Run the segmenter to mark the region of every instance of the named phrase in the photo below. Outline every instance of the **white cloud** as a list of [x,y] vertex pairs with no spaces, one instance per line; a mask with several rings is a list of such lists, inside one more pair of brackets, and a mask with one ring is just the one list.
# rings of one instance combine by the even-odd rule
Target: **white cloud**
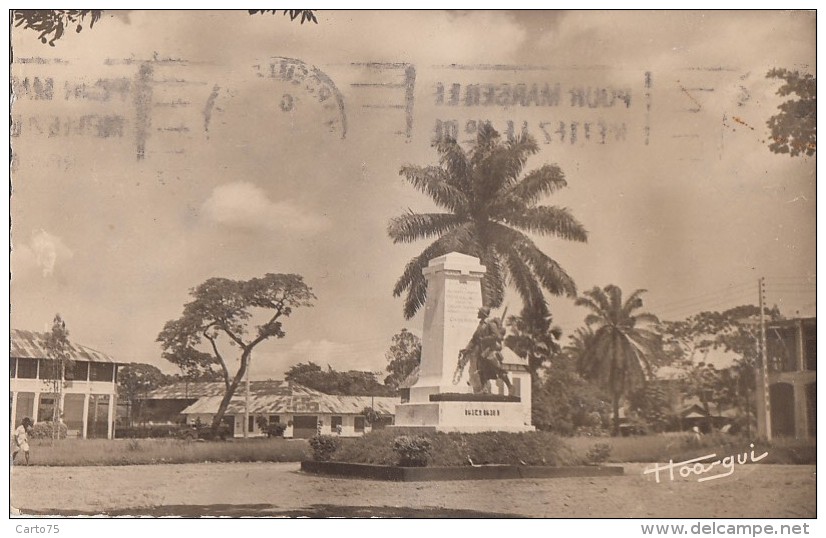
[[23,275],[39,270],[44,278],[53,275],[58,262],[73,258],[73,252],[64,243],[60,237],[51,234],[42,229],[33,233],[28,243],[21,243],[13,247],[12,255],[13,273],[17,272]]
[[286,230],[308,232],[315,232],[327,227],[327,221],[325,217],[306,212],[288,201],[271,201],[263,189],[250,182],[240,181],[217,186],[202,207],[205,217],[212,221],[232,228],[256,231],[273,231]]

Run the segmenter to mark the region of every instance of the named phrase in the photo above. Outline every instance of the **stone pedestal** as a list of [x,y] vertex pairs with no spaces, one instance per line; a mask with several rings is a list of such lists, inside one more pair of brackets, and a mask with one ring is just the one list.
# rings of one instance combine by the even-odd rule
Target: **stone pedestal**
[[427,297],[424,312],[421,365],[418,382],[410,389],[410,402],[427,402],[430,394],[449,392],[470,392],[466,380],[468,373],[464,372],[464,378],[457,386],[452,383],[460,349],[466,347],[478,324],[478,311],[482,304],[481,281],[486,269],[476,258],[454,252],[431,260],[423,272],[427,282]]
[[[521,388],[523,393],[527,389],[527,402],[516,395],[506,398],[491,396],[486,402],[483,395],[474,395],[468,381],[470,367],[466,367],[458,383],[453,383],[460,350],[466,347],[479,323],[478,312],[482,305],[481,282],[485,269],[477,258],[454,252],[431,260],[423,272],[427,282],[427,297],[425,305],[421,363],[417,382],[410,388],[409,402],[397,405],[396,410],[395,425],[401,427],[418,427],[447,431],[477,432],[486,431],[530,431],[534,429],[530,424],[530,384]],[[496,392],[503,393],[502,386]]]

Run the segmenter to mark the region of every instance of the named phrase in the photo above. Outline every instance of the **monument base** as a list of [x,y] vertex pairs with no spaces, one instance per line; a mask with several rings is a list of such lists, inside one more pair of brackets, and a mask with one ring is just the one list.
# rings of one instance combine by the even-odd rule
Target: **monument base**
[[526,432],[536,430],[533,426],[525,423],[524,408],[519,401],[465,401],[447,400],[437,401],[397,404],[394,427],[419,428],[447,432],[479,433],[487,431]]

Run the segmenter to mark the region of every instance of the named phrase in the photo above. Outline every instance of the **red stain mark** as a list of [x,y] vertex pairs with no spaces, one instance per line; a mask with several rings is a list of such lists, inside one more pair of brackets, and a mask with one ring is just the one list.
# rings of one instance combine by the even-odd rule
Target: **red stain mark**
[[683,85],[681,85],[679,79],[677,82],[682,92],[696,105],[697,109],[696,111],[698,111],[702,108],[700,103],[693,97]]
[[755,128],[750,125],[746,122],[740,118],[736,116],[733,116],[732,119],[736,122],[748,128],[753,131],[755,131]]

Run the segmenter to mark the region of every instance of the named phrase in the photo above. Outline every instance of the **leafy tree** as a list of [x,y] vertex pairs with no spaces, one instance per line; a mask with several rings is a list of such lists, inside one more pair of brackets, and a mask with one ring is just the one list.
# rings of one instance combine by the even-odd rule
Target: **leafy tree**
[[505,345],[520,357],[526,360],[533,379],[538,377],[541,369],[549,365],[553,356],[562,352],[558,341],[561,337],[561,329],[552,325],[552,316],[540,317],[532,310],[524,308],[520,315],[509,317],[506,324],[509,329],[509,333],[504,340]]
[[774,68],[767,73],[767,78],[782,79],[784,82],[777,91],[778,95],[785,97],[795,93],[798,99],[790,99],[778,106],[780,113],[771,117],[767,123],[771,131],[772,140],[769,146],[770,150],[776,153],[787,153],[793,156],[804,154],[810,157],[816,153],[816,138],[817,94],[816,77],[810,74],[779,68]]
[[129,417],[130,421],[136,416],[140,416],[141,412],[140,406],[142,401],[141,397],[146,395],[150,391],[155,389],[174,380],[173,376],[166,375],[157,367],[149,364],[133,362],[120,366],[118,372],[118,396],[128,403],[130,412]]
[[[672,363],[684,370],[683,389],[687,394],[698,396],[706,412],[710,413],[710,404],[715,403],[720,411],[723,405],[734,405],[745,418],[746,431],[750,433],[751,417],[754,411],[753,395],[755,388],[756,366],[759,360],[759,307],[752,305],[743,305],[720,312],[701,312],[680,321],[664,322],[662,326],[665,339],[665,349]],[[712,350],[724,350],[738,355],[732,366],[724,370],[708,367],[708,356]],[[770,309],[766,308],[763,313],[771,320],[782,319],[779,309],[775,306]]]
[[648,326],[659,323],[657,317],[649,313],[635,313],[643,304],[641,296],[646,290],[637,290],[623,303],[621,289],[614,285],[608,285],[603,288],[595,287],[576,300],[576,305],[588,307],[592,311],[585,319],[586,325],[595,329],[592,340],[582,356],[583,374],[608,390],[612,397],[614,421],[613,434],[619,435],[619,405],[622,397],[640,387],[653,375],[653,367],[661,353],[660,336]]
[[412,371],[420,364],[422,347],[420,338],[403,328],[401,331],[392,337],[392,342],[391,346],[385,355],[388,362],[386,369],[390,374],[384,380],[385,385],[397,389],[400,383],[409,376]]
[[561,353],[553,356],[545,368],[546,376],[537,379],[533,384],[532,396],[532,422],[538,429],[550,431],[565,435],[570,435],[581,429],[599,427],[602,423],[602,417],[610,407],[609,400],[597,386],[585,379],[577,372],[574,361],[567,354]]
[[438,166],[403,166],[399,174],[448,212],[419,214],[412,211],[391,219],[387,230],[394,243],[406,243],[425,238],[437,237],[422,253],[409,262],[394,288],[394,297],[406,292],[404,315],[410,319],[425,302],[427,285],[421,271],[433,258],[454,251],[477,257],[488,270],[482,281],[482,296],[485,306],[496,307],[502,305],[506,281],[512,284],[520,294],[524,304],[542,318],[549,314],[542,288],[555,295],[576,296],[576,284],[557,262],[541,252],[524,232],[583,242],[587,241],[587,232],[567,208],[537,205],[541,198],[566,186],[564,175],[559,166],[548,164],[522,175],[528,157],[538,152],[539,147],[532,136],[519,136],[505,142],[487,122],[480,129],[474,146],[467,152],[453,139],[447,138],[435,144],[440,157]]
[[64,321],[58,313],[54,317],[51,331],[47,334],[44,342],[48,360],[46,363],[45,376],[51,386],[54,397],[52,424],[53,440],[58,438],[60,420],[62,416],[61,402],[66,376],[66,371],[74,366],[70,356],[71,345],[68,338],[69,334]]
[[[56,41],[62,37],[66,30],[73,27],[77,33],[82,31],[84,22],[88,20],[90,29],[103,16],[103,10],[80,10],[55,9],[51,10],[12,10],[12,18],[14,26],[33,30],[39,33],[38,37],[43,44],[47,43],[54,48]],[[263,10],[247,10],[250,15],[270,13],[274,15],[280,11],[292,21],[300,17],[300,24],[309,21],[318,24],[314,10],[284,9],[286,10],[267,9]]]
[[652,429],[657,432],[662,432],[674,425],[676,417],[672,408],[671,392],[666,384],[660,380],[652,380],[643,387],[630,394],[629,403],[632,411]]
[[378,382],[374,373],[370,372],[353,370],[341,372],[334,370],[329,364],[326,370],[311,360],[306,363],[299,363],[289,368],[285,374],[285,380],[294,382],[327,394],[338,395],[383,396],[394,395],[395,389]]
[[[296,307],[310,307],[315,296],[299,274],[267,274],[262,277],[239,281],[222,278],[211,278],[190,291],[193,300],[185,305],[182,316],[166,323],[156,340],[162,344],[164,358],[186,370],[195,372],[219,369],[226,387],[225,393],[212,423],[212,431],[216,434],[231,399],[249,367],[252,351],[258,344],[272,337],[281,338],[285,337],[282,322]],[[234,375],[230,375],[229,364],[225,358],[222,343],[240,351],[240,364]],[[255,317],[262,317],[263,322],[252,329]]]

